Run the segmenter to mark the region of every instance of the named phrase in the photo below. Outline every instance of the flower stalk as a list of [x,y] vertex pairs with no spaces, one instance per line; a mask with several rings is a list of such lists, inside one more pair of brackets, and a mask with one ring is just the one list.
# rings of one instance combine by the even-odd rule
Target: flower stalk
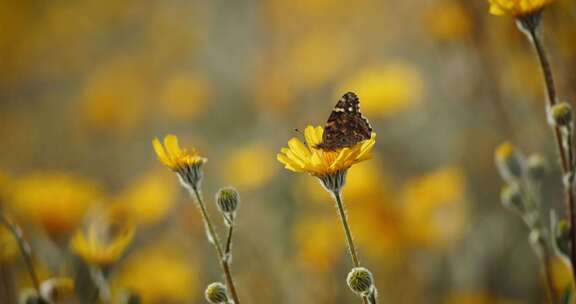
[[[353,264],[355,268],[360,267],[360,264],[356,247],[354,243],[350,226],[348,220],[343,201],[342,201],[340,189],[336,189],[332,191],[332,192],[336,205],[339,217],[345,234],[348,250]],[[367,296],[362,296],[363,304],[376,304],[376,300],[374,292]]]
[[205,204],[198,188],[193,186],[192,189],[191,194],[195,197],[200,210],[206,228],[206,232],[210,241],[213,245],[217,253],[227,286],[231,297],[234,304],[240,304],[236,289],[231,274],[228,256],[230,248],[233,225],[229,226],[229,230],[226,251],[223,250],[220,242],[206,208]]
[[[563,176],[563,183],[565,199],[570,228],[570,256],[573,278],[576,282],[576,232],[575,203],[574,192],[572,188],[574,177],[574,159],[572,143],[572,139],[573,133],[571,129],[563,134],[562,127],[557,124],[552,124],[557,148],[559,154]],[[525,32],[537,55],[539,62],[545,85],[547,97],[547,113],[557,104],[557,95],[551,67],[547,54],[538,32],[538,25],[540,20],[540,14],[537,14],[518,18],[519,27]]]
[[10,221],[4,214],[0,212],[0,222],[7,227],[16,240],[21,254],[26,266],[27,270],[29,274],[34,288],[39,296],[40,294],[40,282],[39,280],[33,264],[31,250],[30,246],[26,240],[23,237],[22,231],[19,226]]

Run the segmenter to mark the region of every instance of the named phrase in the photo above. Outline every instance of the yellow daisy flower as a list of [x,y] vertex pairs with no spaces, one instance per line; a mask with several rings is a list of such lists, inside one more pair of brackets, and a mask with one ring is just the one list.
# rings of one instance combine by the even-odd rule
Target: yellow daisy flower
[[126,249],[131,242],[134,236],[134,227],[130,225],[122,225],[119,227],[106,219],[101,219],[90,222],[86,230],[81,230],[76,233],[71,240],[70,244],[72,251],[82,258],[88,264],[104,267],[111,265],[121,258]]
[[180,148],[177,137],[174,135],[167,135],[164,139],[164,144],[163,146],[158,138],[154,138],[153,143],[154,149],[159,160],[166,166],[177,173],[183,185],[187,187],[197,187],[202,178],[202,173],[201,166],[208,160],[200,155],[194,148],[190,151]]
[[510,15],[516,17],[522,17],[531,15],[535,14],[539,12],[546,6],[547,6],[556,0],[488,0],[490,5],[490,13],[494,15]]
[[315,127],[311,126],[307,126],[304,133],[306,144],[302,143],[298,138],[293,138],[288,141],[288,147],[282,148],[280,153],[277,154],[277,160],[285,165],[286,169],[296,172],[304,172],[316,177],[320,178],[328,189],[339,188],[343,185],[345,172],[353,165],[360,162],[371,158],[371,152],[376,140],[376,134],[372,133],[371,138],[355,145],[355,146],[339,149],[335,151],[325,151],[316,147],[322,140],[323,128],[319,126]]

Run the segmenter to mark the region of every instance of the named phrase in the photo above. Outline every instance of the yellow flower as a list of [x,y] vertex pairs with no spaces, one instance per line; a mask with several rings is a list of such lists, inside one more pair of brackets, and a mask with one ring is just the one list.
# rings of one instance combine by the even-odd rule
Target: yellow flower
[[158,138],[153,139],[153,146],[159,160],[166,166],[177,173],[183,185],[187,187],[197,187],[202,178],[203,172],[202,174],[201,166],[208,160],[205,158],[200,156],[195,149],[188,151],[179,147],[177,136],[173,135],[167,135],[164,139],[164,145],[161,144]]
[[32,174],[16,181],[7,201],[7,207],[21,222],[31,223],[43,229],[52,237],[61,236],[74,230],[80,223],[87,209],[102,198],[99,187],[91,181],[81,177],[59,172]]
[[490,4],[490,13],[494,15],[510,15],[516,17],[521,17],[531,15],[536,13],[542,10],[546,6],[547,6],[556,0],[488,0]]
[[121,257],[128,246],[131,242],[134,236],[134,230],[133,226],[127,224],[121,225],[112,222],[108,219],[104,217],[91,221],[85,231],[79,230],[73,237],[70,244],[72,251],[82,258],[86,263],[103,267],[109,266],[115,262]]
[[75,286],[74,282],[71,278],[65,277],[54,277],[42,282],[40,286],[40,292],[43,298],[50,300],[50,303],[65,303],[72,302],[74,298],[74,290]]
[[362,97],[362,110],[368,115],[377,115],[383,117],[391,117],[399,113],[410,110],[421,103],[425,88],[421,73],[418,68],[408,62],[398,61],[385,64],[370,64],[365,67],[360,69],[349,78],[344,81],[339,90],[352,87],[357,94]]
[[406,232],[415,246],[420,247],[437,248],[439,249],[446,248],[462,237],[467,227],[468,209],[465,202],[465,177],[459,169],[454,167],[445,167],[437,170],[424,176],[415,178],[407,183],[402,195],[403,216]]
[[[252,190],[264,185],[275,175],[278,168],[274,166],[272,158],[267,157],[270,153],[269,149],[260,143],[254,143],[240,148],[234,151],[223,167],[223,173],[228,181],[237,187],[241,190]],[[258,165],[258,171],[256,174],[253,169],[256,162]]]
[[164,219],[168,216],[174,205],[176,196],[177,185],[171,181],[167,179],[156,170],[148,173],[134,181],[130,187],[124,191],[114,199],[115,203],[111,205],[111,211],[116,218],[121,219],[128,219],[137,226],[147,226],[155,224]]
[[322,141],[323,128],[319,127],[307,126],[305,130],[305,137],[307,145],[305,145],[297,138],[293,138],[288,141],[288,148],[282,148],[280,154],[277,154],[277,160],[284,164],[286,169],[296,172],[305,172],[317,177],[324,177],[333,175],[338,172],[346,170],[355,164],[371,158],[371,153],[377,135],[373,132],[371,138],[355,145],[356,146],[339,149],[335,151],[326,151],[314,147]]
[[12,233],[4,226],[0,226],[0,264],[13,261],[15,257],[19,254],[19,250],[18,245]]
[[193,299],[197,294],[198,280],[196,266],[191,263],[191,259],[179,249],[181,244],[175,244],[164,241],[165,242],[155,242],[153,247],[140,249],[132,255],[122,264],[118,275],[111,284],[120,289],[129,290],[139,297],[143,303],[185,303]]

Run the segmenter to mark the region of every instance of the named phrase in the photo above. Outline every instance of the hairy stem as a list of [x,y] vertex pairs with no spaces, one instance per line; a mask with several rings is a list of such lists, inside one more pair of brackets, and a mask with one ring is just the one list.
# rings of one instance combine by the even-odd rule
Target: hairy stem
[[40,294],[40,285],[38,277],[33,264],[32,259],[31,250],[29,245],[23,237],[21,229],[17,225],[13,223],[2,213],[0,213],[0,220],[9,230],[18,243],[19,249],[25,263],[31,279],[33,286],[39,296]]
[[221,246],[220,241],[212,223],[209,216],[202,197],[200,194],[200,190],[194,187],[192,192],[194,193],[196,199],[201,212],[202,217],[208,234],[220,260],[220,265],[224,274],[225,281],[231,296],[234,304],[240,304],[236,289],[233,281],[230,269],[229,263],[225,256]]
[[[576,281],[576,223],[574,205],[574,192],[572,188],[573,162],[574,164],[572,147],[564,147],[563,143],[561,127],[556,126],[553,128],[557,149],[559,153],[563,175],[563,177],[569,177],[566,179],[563,178],[563,182],[568,218],[569,216],[571,246],[570,244],[570,258],[571,262],[573,279]],[[526,22],[527,32],[530,40],[536,52],[539,61],[545,84],[547,96],[547,107],[550,108],[557,103],[557,98],[553,75],[546,51],[537,32],[537,24]],[[571,139],[567,142],[571,144]]]
[[[359,267],[360,265],[358,256],[356,248],[353,239],[346,212],[341,197],[340,191],[332,191],[336,202],[338,213],[340,219],[345,233],[348,250],[354,267]],[[362,297],[363,303],[368,304],[370,303],[368,297]]]

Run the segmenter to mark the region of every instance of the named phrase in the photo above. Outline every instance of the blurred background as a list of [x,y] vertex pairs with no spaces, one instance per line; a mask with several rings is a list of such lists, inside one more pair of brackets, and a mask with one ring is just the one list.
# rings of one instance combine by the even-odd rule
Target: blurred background
[[[493,149],[507,139],[527,153],[542,152],[551,166],[544,186],[546,209],[562,206],[561,186],[553,139],[545,122],[543,89],[538,65],[528,43],[509,18],[490,16],[486,1],[428,0],[392,1],[268,0],[225,1],[155,0],[11,1],[0,1],[0,193],[3,207],[23,228],[32,246],[41,278],[71,275],[66,260],[70,235],[80,227],[87,213],[95,206],[116,204],[128,210],[126,216],[138,224],[135,241],[115,268],[110,280],[113,291],[132,290],[147,303],[202,303],[204,286],[221,278],[217,262],[205,237],[200,217],[187,193],[178,185],[175,176],[157,161],[150,140],[176,133],[184,147],[196,147],[207,159],[203,191],[222,236],[224,231],[213,203],[213,195],[221,186],[234,185],[243,197],[235,240],[233,270],[241,298],[246,303],[346,303],[360,302],[345,286],[345,277],[351,267],[333,203],[314,178],[285,170],[275,158],[278,151],[307,124],[323,125],[336,101],[348,90],[359,94],[362,109],[378,136],[373,159],[351,168],[344,195],[362,262],[374,272],[382,303],[544,303],[544,283],[523,222],[500,205],[499,195],[501,182],[493,163]],[[544,12],[543,29],[562,100],[572,101],[576,93],[576,2],[560,0]],[[10,236],[0,236],[0,265],[9,266],[17,290],[32,287],[19,256],[9,249]],[[568,279],[559,268],[557,284]]]

